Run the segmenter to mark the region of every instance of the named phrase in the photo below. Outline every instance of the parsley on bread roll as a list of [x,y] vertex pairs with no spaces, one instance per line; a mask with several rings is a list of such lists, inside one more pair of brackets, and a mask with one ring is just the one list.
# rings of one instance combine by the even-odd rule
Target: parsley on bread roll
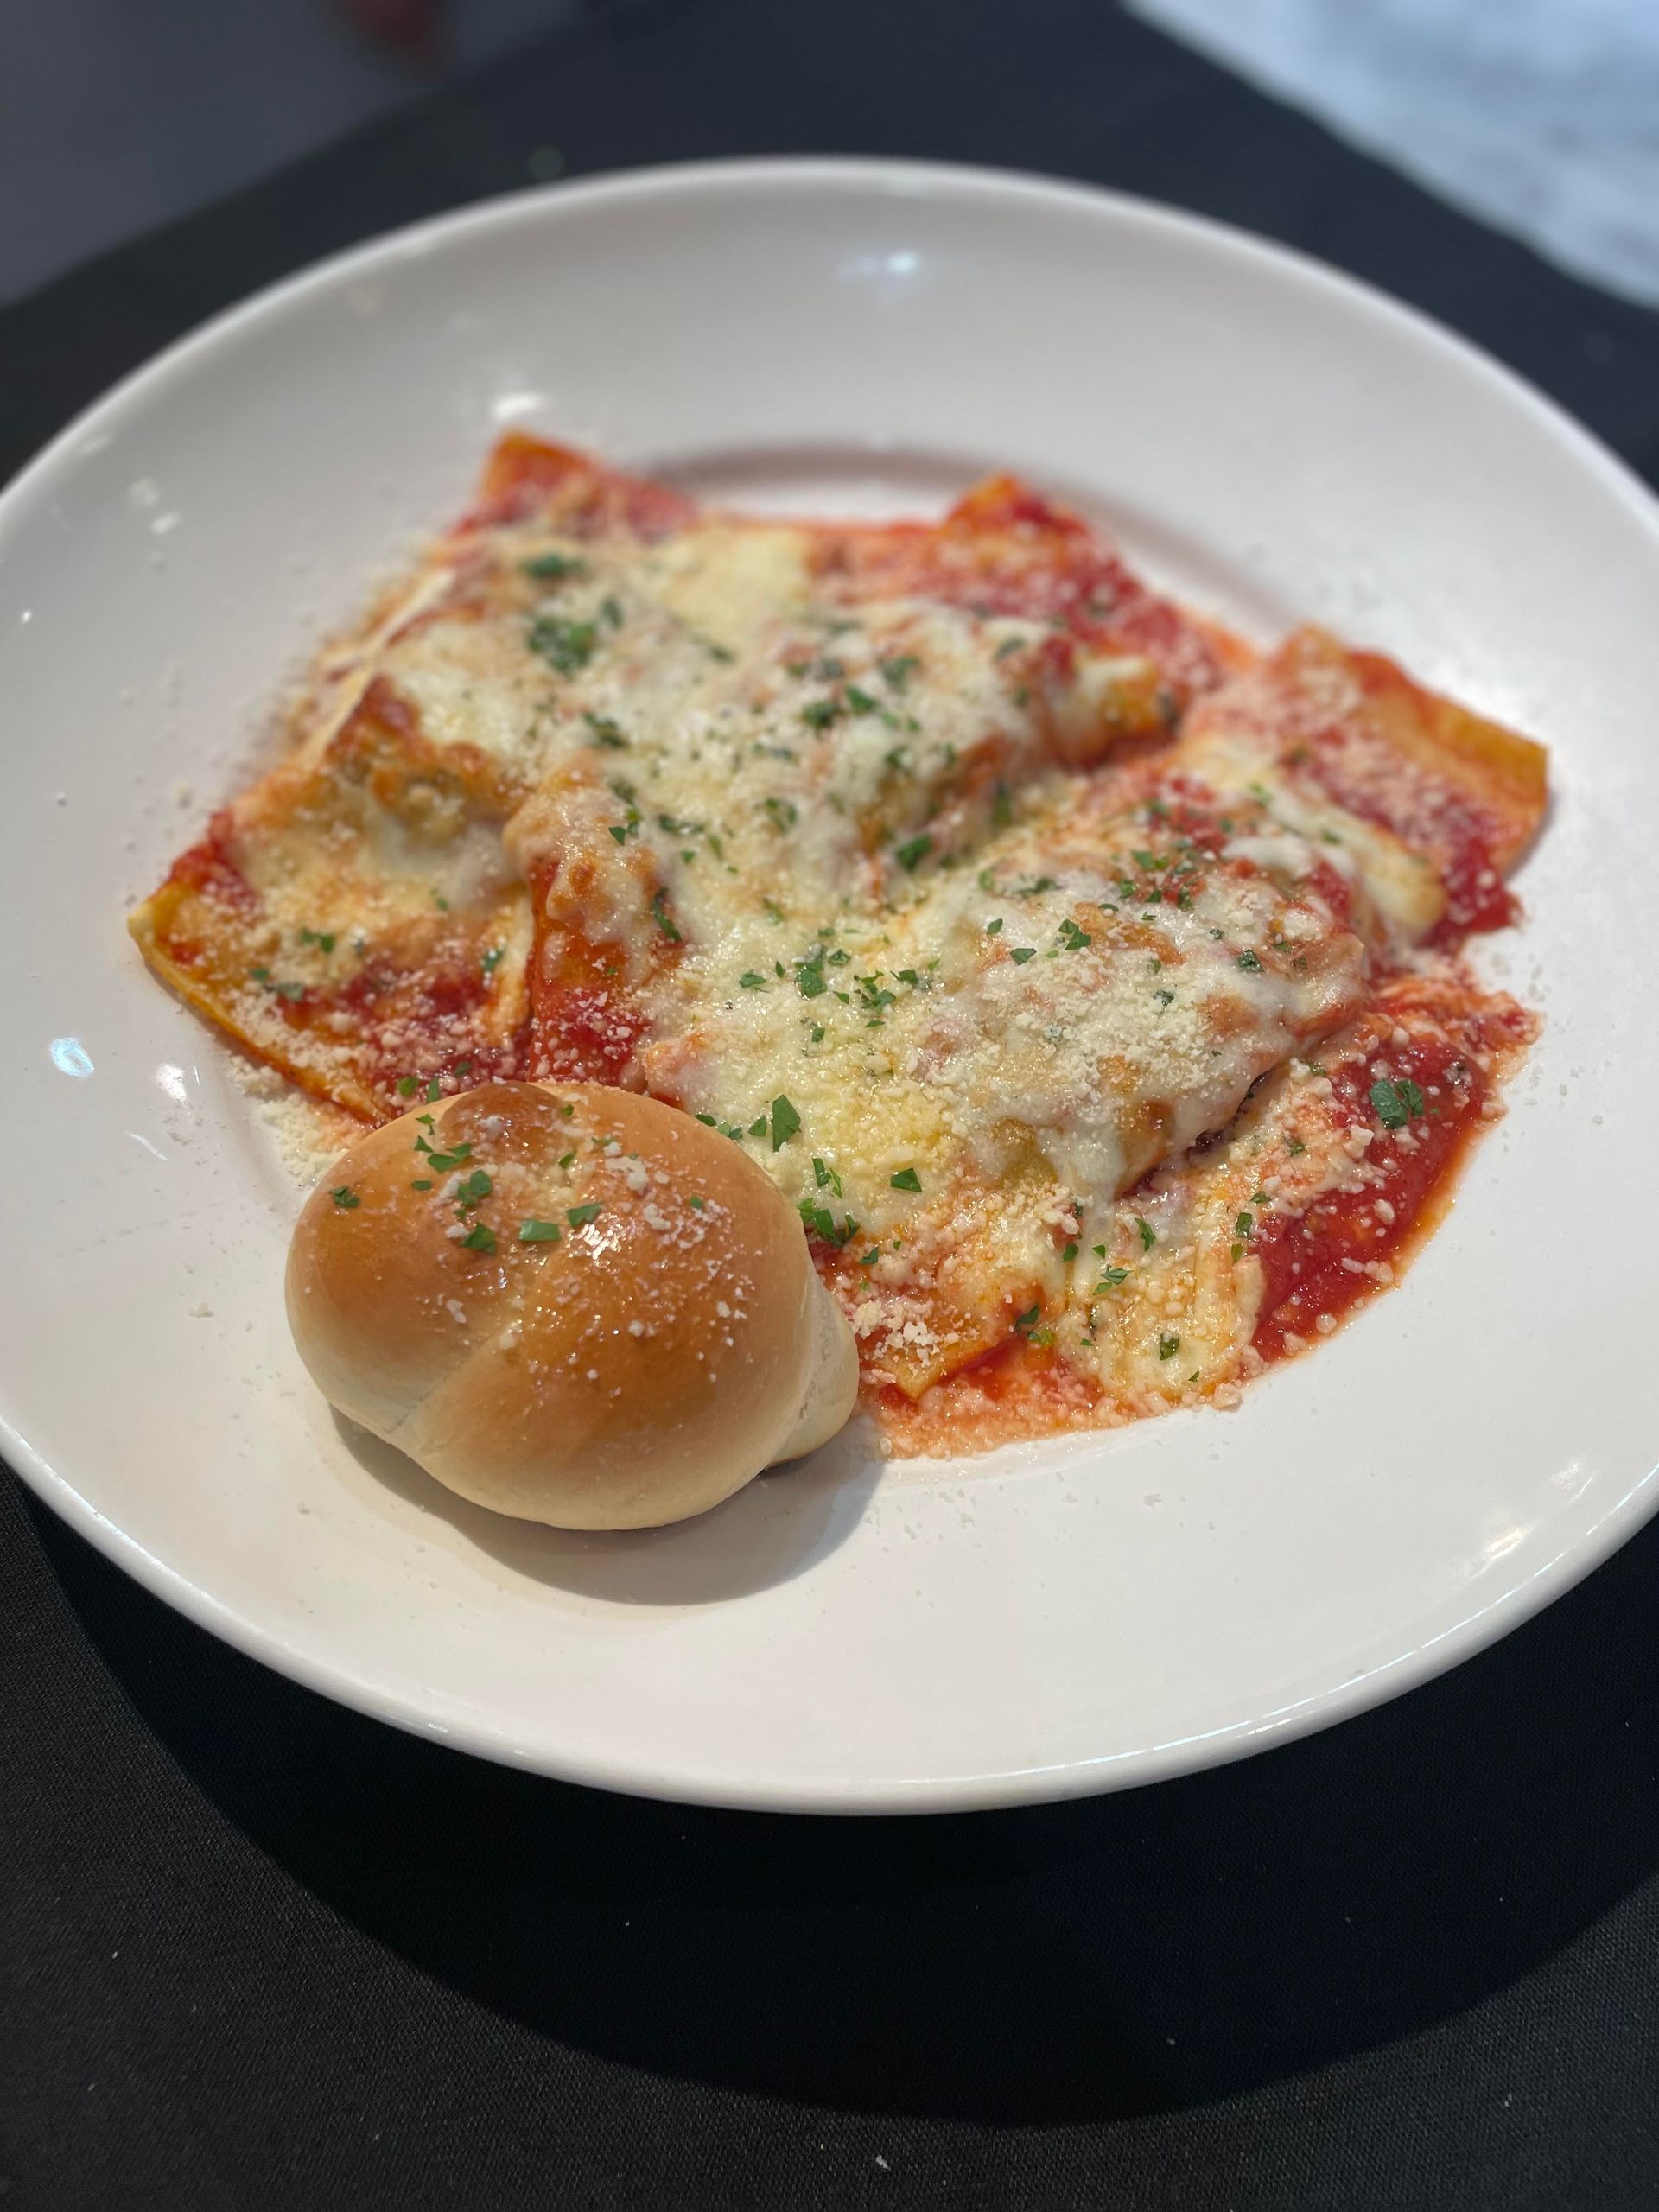
[[299,1353],[318,1386],[341,1413],[404,1451],[454,1491],[501,1512],[575,1529],[657,1526],[702,1512],[734,1492],[766,1465],[807,1452],[840,1429],[855,1402],[857,1358],[848,1325],[814,1273],[798,1217],[767,1176],[732,1140],[658,1101],[600,1086],[499,1081],[416,1109],[362,1137],[311,1196],[295,1230],[287,1272],[288,1314]]

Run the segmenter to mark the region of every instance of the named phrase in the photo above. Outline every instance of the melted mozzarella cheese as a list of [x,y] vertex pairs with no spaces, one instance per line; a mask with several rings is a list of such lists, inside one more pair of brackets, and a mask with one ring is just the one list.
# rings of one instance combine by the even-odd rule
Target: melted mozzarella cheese
[[[1264,1150],[1306,1124],[1293,1177],[1279,1158],[1268,1201],[1357,1173],[1334,1130],[1301,1118],[1293,1054],[1352,1019],[1369,991],[1368,946],[1408,944],[1440,918],[1446,893],[1428,861],[1302,777],[1272,721],[1279,693],[1247,676],[1198,703],[1157,766],[1112,766],[1118,734],[1154,732],[1174,707],[1152,658],[1092,647],[1057,623],[917,596],[844,600],[815,574],[810,528],[707,518],[659,537],[555,535],[531,521],[462,534],[319,672],[302,752],[246,805],[245,877],[260,912],[232,947],[220,1001],[194,995],[295,1073],[370,1111],[438,1033],[450,1049],[517,1051],[536,985],[581,969],[613,1003],[595,1021],[628,1060],[621,1073],[728,1132],[800,1208],[858,1333],[866,1376],[916,1396],[1019,1330],[1120,1407],[1143,1410],[1247,1372],[1262,1279],[1235,1224],[1261,1205]],[[387,988],[372,1078],[358,1068],[345,995],[393,943],[414,949]],[[464,1016],[435,1015],[419,969],[440,937],[454,970],[488,987]],[[270,995],[289,974],[342,997],[299,1046]],[[378,681],[390,705],[375,760],[355,759],[352,710]]]

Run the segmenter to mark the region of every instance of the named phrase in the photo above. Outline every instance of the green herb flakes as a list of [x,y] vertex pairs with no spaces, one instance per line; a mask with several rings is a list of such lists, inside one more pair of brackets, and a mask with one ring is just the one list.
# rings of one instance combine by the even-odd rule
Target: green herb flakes
[[587,573],[587,563],[579,557],[556,551],[550,551],[526,560],[520,564],[524,574],[536,581],[557,582],[583,575]]
[[533,620],[525,636],[529,650],[543,658],[560,674],[568,677],[579,673],[592,658],[599,641],[598,625],[592,621],[578,621],[545,613]]

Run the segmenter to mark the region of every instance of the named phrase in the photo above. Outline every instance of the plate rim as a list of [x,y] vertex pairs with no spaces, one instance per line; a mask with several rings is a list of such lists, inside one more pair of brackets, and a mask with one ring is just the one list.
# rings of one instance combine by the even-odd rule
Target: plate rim
[[[33,1494],[149,1592],[241,1654],[351,1710],[446,1745],[556,1779],[655,1799],[743,1809],[850,1815],[969,1811],[1072,1799],[1153,1783],[1231,1762],[1353,1718],[1449,1671],[1518,1628],[1600,1567],[1659,1510],[1659,1464],[1649,1468],[1574,1544],[1485,1609],[1378,1667],[1272,1713],[1196,1738],[1041,1768],[883,1783],[792,1781],[776,1787],[639,1767],[601,1757],[556,1754],[478,1719],[440,1722],[410,1697],[372,1683],[247,1618],[130,1535],[36,1452],[0,1406],[0,1453]],[[307,298],[357,274],[452,243],[595,202],[647,201],[664,194],[764,193],[781,188],[1019,201],[1098,216],[1207,244],[1390,325],[1499,390],[1596,477],[1659,547],[1659,500],[1637,474],[1569,411],[1516,370],[1419,308],[1310,254],[1211,217],[1126,192],[1019,169],[877,156],[785,156],[649,164],[515,190],[398,226],[312,262],[193,326],[77,413],[0,490],[0,530],[22,515],[79,444],[113,427],[151,393]]]

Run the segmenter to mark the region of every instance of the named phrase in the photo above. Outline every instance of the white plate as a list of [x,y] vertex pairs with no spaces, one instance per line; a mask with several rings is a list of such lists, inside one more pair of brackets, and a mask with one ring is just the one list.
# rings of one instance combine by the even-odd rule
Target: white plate
[[[0,861],[10,1080],[0,1209],[0,1435],[20,1471],[79,1530],[194,1618],[302,1681],[388,1719],[562,1777],[717,1802],[841,1809],[972,1806],[1062,1796],[1171,1775],[1332,1720],[1422,1680],[1510,1628],[1602,1558],[1653,1509],[1659,1413],[1647,1270],[1659,1243],[1659,995],[1645,907],[1659,809],[1659,522],[1637,483],[1537,396],[1446,334],[1348,281],[1227,231],[1130,201],[1020,179],[897,164],[769,162],[661,171],[517,197],[396,236],[269,293],[176,348],[83,418],[0,500],[0,689],[7,729]],[[242,777],[262,709],[324,626],[353,613],[374,571],[458,506],[491,437],[522,422],[751,505],[931,505],[990,464],[1009,464],[1111,524],[1156,575],[1256,632],[1319,618],[1551,743],[1554,814],[1522,880],[1529,925],[1485,961],[1548,1014],[1546,1034],[1446,1222],[1402,1289],[1225,1414],[1198,1413],[958,1463],[880,1468],[855,1437],[682,1530],[619,1540],[525,1529],[461,1505],[393,1456],[356,1457],[298,1369],[282,1318],[281,1260],[296,1196],[215,1039],[149,979],[121,930],[122,910]]]

